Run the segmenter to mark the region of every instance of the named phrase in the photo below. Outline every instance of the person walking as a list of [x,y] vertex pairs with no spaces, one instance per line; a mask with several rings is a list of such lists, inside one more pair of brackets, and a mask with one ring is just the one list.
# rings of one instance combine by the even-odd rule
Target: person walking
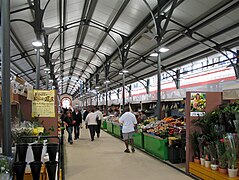
[[76,108],[75,108],[72,114],[74,125],[73,123],[74,127],[74,137],[75,135],[74,139],[76,139],[74,140],[79,139],[80,133],[80,127],[82,123],[82,115],[80,111]]
[[[89,113],[88,108],[83,112],[83,120],[86,121],[86,118]],[[86,124],[85,122],[86,126],[86,130],[88,127],[87,122]]]
[[94,113],[97,114],[98,118],[97,125],[97,130],[96,131],[98,139],[100,136],[101,123],[104,119],[103,120],[103,115],[101,111],[100,112],[99,107],[96,108],[97,111]]
[[97,123],[98,117],[96,113],[94,113],[94,108],[92,108],[91,111],[87,116],[85,122],[88,126],[90,132],[91,140],[92,141],[94,141],[95,131],[96,133],[97,127]]
[[131,151],[134,152],[135,152],[133,137],[133,133],[135,132],[135,128],[137,127],[137,120],[134,114],[130,112],[129,113],[129,108],[127,105],[124,110],[125,113],[120,117],[119,122],[122,123],[122,129],[123,139],[125,143],[126,148],[127,149],[123,152],[130,153],[129,146],[129,142],[131,145]]
[[66,129],[68,133],[68,142],[71,144],[73,144],[72,136],[73,128],[73,122],[72,115],[70,111],[69,110],[66,114],[65,118],[64,119],[64,123],[66,127]]

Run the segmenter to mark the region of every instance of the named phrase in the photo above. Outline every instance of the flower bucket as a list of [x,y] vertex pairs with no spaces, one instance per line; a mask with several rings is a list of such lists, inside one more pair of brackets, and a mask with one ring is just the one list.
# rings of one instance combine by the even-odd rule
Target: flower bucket
[[207,168],[210,168],[211,161],[207,161],[206,159],[205,164],[206,169]]
[[13,170],[16,176],[16,180],[23,180],[24,178],[25,171],[26,165],[28,163],[24,162],[14,162],[13,165]]
[[227,174],[228,172],[227,168],[220,168],[219,166],[219,172],[223,174]]
[[49,161],[55,161],[56,159],[56,154],[58,150],[58,144],[54,143],[49,144],[51,143],[47,144],[47,152],[49,156]]
[[49,161],[45,163],[46,166],[49,179],[50,180],[55,180],[56,172],[57,163],[59,162],[56,161]]
[[201,165],[204,166],[205,166],[205,159],[204,158],[200,158]]
[[21,144],[17,144],[16,147],[16,151],[18,156],[18,160],[21,162],[25,162],[26,160],[26,156],[28,148],[28,144],[24,143],[19,143]]
[[219,165],[215,164],[211,164],[211,169],[215,171],[217,171],[219,167]]
[[33,144],[31,145],[34,157],[34,160],[37,161],[41,161],[42,154],[43,144],[41,143],[35,143],[37,144]]
[[30,164],[31,172],[33,180],[39,180],[40,176],[41,169],[42,163],[43,162],[37,161],[33,161],[35,162],[28,163]]
[[229,169],[228,167],[228,174],[229,178],[233,178],[237,177],[237,175],[238,169]]

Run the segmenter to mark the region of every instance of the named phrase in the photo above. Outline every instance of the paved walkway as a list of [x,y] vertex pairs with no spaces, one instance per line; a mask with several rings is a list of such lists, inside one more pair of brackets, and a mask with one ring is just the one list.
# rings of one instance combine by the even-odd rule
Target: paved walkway
[[66,171],[66,180],[134,180],[171,180],[175,179],[180,180],[190,180],[191,178],[183,174],[161,162],[140,151],[136,149],[136,152],[128,154],[123,152],[125,149],[123,142],[118,139],[111,136],[103,131],[101,131],[101,137],[93,142],[90,141],[89,134],[88,130],[82,128],[80,139],[76,141],[75,140],[73,145],[66,143],[66,165],[65,163]]

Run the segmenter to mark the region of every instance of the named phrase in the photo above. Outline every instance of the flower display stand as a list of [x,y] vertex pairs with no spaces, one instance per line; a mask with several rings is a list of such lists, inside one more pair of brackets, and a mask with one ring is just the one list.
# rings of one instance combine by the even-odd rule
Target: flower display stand
[[[45,166],[43,165],[41,168],[40,176],[40,180],[46,180],[47,178],[47,174]],[[26,169],[25,173],[24,180],[32,180],[31,170],[30,169]]]
[[227,174],[223,174],[218,171],[214,171],[208,168],[204,168],[206,167],[199,165],[201,164],[197,164],[193,162],[190,162],[189,165],[189,173],[190,173],[202,179],[207,180],[239,180],[239,177],[233,178],[229,178]]

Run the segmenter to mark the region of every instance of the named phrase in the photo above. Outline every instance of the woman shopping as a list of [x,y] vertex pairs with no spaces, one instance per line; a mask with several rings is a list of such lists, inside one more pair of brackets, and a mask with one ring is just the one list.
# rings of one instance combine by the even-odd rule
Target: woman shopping
[[95,141],[94,140],[95,133],[97,129],[97,123],[98,117],[96,113],[93,112],[95,111],[94,108],[92,108],[90,112],[87,116],[85,122],[88,126],[90,132],[91,140],[91,141]]

